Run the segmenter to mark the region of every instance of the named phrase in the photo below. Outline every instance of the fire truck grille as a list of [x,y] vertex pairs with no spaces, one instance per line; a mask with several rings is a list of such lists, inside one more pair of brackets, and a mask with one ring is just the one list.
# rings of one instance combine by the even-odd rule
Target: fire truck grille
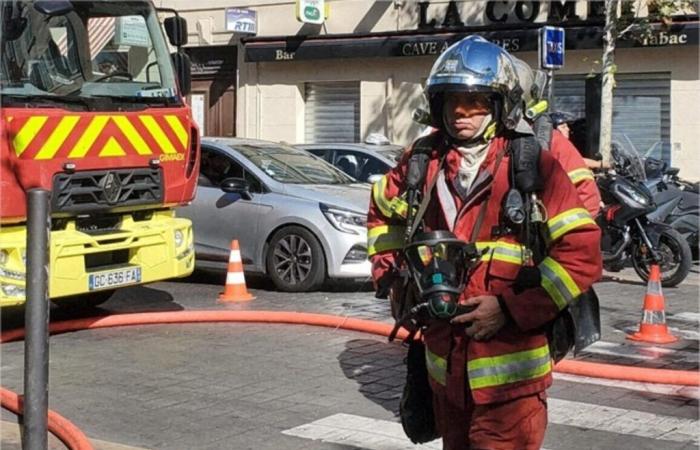
[[162,204],[163,197],[162,175],[160,169],[140,168],[136,169],[121,169],[55,174],[53,184],[52,206],[53,212],[77,213],[110,210],[117,208],[140,205]]

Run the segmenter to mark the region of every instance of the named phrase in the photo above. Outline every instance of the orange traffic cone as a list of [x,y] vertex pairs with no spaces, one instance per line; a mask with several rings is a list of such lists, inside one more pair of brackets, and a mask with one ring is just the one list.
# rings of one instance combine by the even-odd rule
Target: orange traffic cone
[[665,319],[665,302],[661,288],[660,273],[659,265],[655,264],[651,266],[647,290],[644,300],[643,315],[638,332],[627,336],[631,340],[661,344],[676,342],[678,338],[669,333]]
[[240,302],[252,300],[256,298],[247,291],[244,275],[241,256],[238,241],[234,239],[231,243],[231,247],[226,282],[224,292],[219,295],[219,302]]

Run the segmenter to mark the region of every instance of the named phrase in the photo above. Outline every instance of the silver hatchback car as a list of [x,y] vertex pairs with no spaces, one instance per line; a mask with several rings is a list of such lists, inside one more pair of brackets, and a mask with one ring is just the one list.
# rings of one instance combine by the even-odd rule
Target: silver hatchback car
[[195,233],[196,264],[199,268],[226,269],[231,239],[238,239],[245,271],[266,274],[281,291],[309,291],[317,288],[328,278],[366,279],[370,274],[370,264],[367,259],[366,218],[371,186],[358,182],[324,161],[303,150],[272,142],[233,138],[204,138],[202,144],[202,160],[196,197],[191,205],[182,209],[182,216],[192,219]]

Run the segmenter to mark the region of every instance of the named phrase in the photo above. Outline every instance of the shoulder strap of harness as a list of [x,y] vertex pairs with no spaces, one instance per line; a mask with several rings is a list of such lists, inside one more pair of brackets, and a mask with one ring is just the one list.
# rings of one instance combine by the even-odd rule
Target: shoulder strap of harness
[[549,150],[550,148],[552,138],[552,134],[554,130],[554,126],[552,121],[549,115],[541,114],[535,118],[532,124],[532,127],[535,134],[535,137],[543,150]]

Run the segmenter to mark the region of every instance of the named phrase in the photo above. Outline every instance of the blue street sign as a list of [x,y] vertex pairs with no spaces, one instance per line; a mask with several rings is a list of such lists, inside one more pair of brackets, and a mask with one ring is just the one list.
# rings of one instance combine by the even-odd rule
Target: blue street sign
[[559,69],[564,65],[565,45],[565,29],[558,27],[545,26],[540,29],[539,49],[540,61],[540,67],[544,69]]

